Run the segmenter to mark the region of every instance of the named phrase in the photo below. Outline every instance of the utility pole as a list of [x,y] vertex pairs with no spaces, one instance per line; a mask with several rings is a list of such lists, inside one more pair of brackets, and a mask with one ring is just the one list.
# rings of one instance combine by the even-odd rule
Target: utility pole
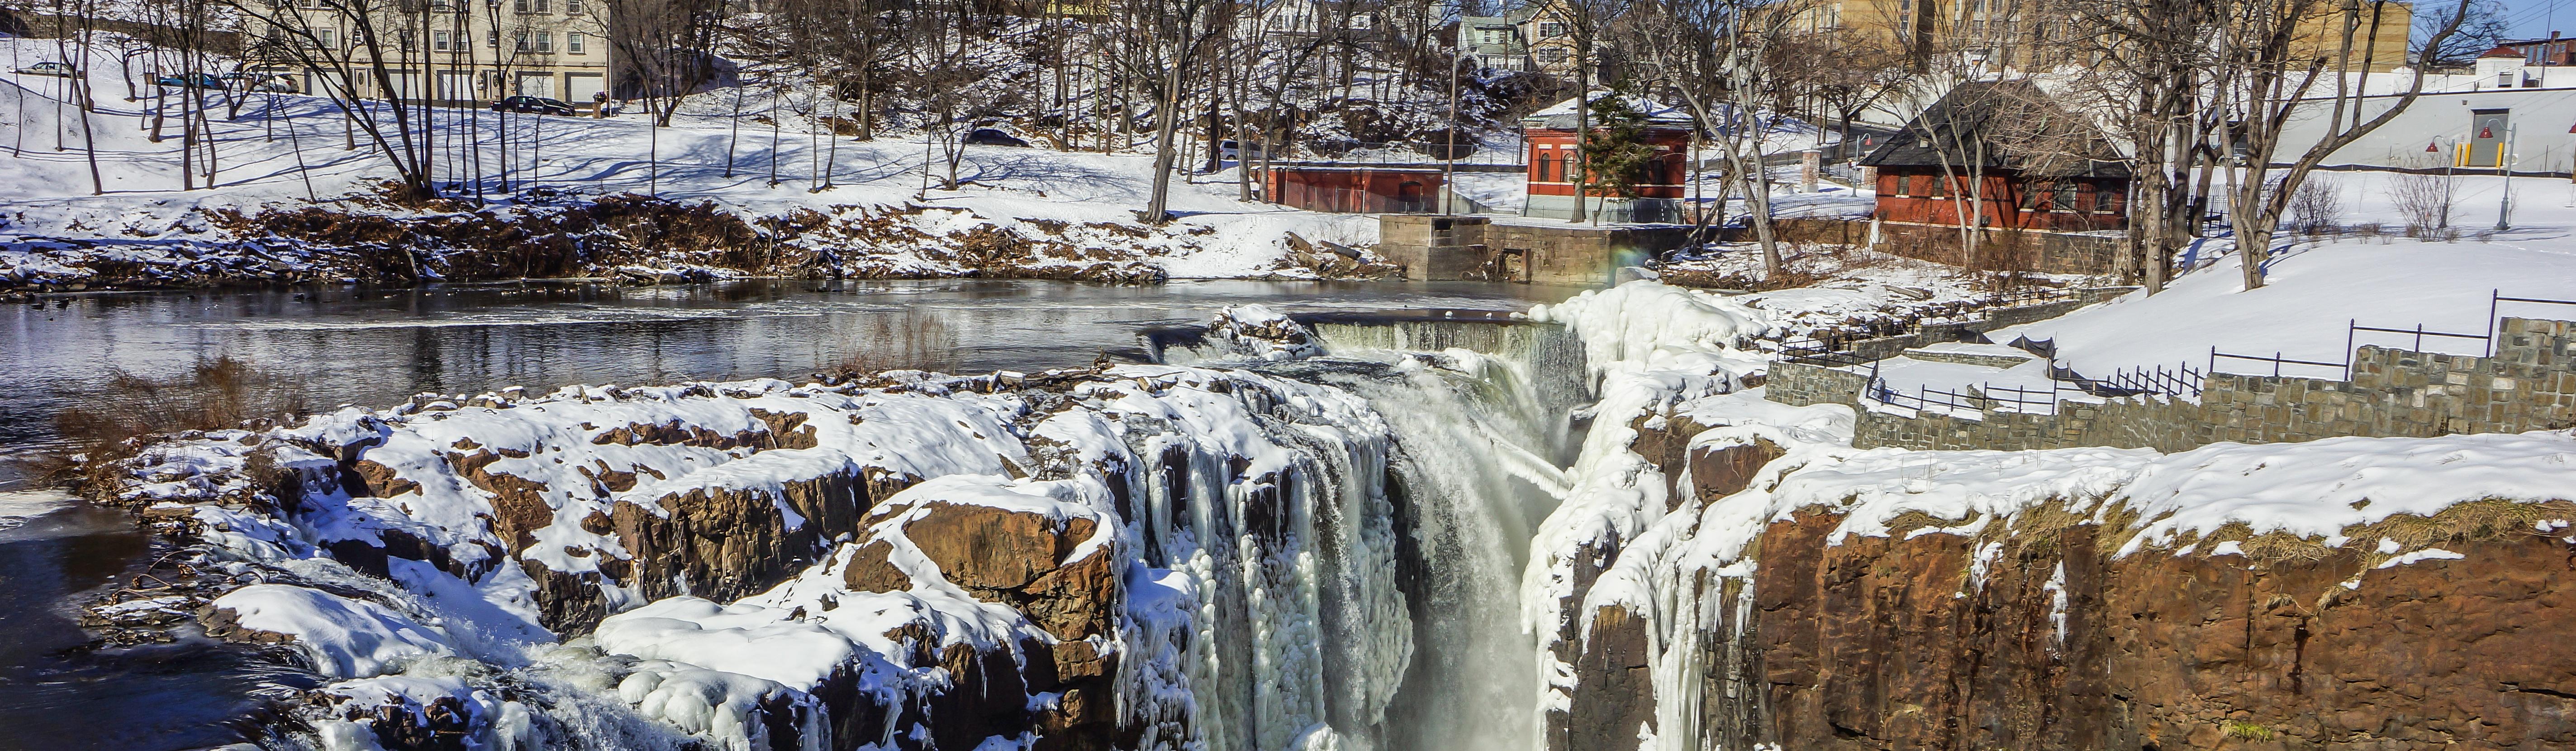
[[1469,30],[1464,23],[1465,5],[1458,3],[1452,15],[1457,20],[1453,28],[1453,57],[1449,63],[1450,73],[1448,91],[1449,126],[1446,130],[1447,146],[1442,155],[1444,160],[1441,199],[1441,213],[1445,216],[1455,215],[1454,202],[1455,187],[1454,172],[1455,162],[1459,156],[1456,149],[1456,136],[1459,125],[1458,110],[1459,67],[1464,61]]

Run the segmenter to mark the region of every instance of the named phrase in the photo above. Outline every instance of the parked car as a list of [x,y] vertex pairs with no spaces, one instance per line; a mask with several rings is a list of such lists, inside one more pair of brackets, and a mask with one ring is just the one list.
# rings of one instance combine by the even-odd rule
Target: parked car
[[1219,142],[1220,159],[1241,161],[1244,157],[1241,153],[1248,150],[1252,158],[1258,159],[1264,157],[1264,152],[1262,146],[1256,143],[1246,145],[1240,144],[1234,139],[1226,139]]
[[542,97],[521,95],[508,97],[495,102],[490,108],[495,111],[573,116],[576,109],[570,103],[555,99]]
[[1029,143],[1002,130],[993,128],[978,128],[971,131],[962,139],[963,143],[971,145],[985,145],[1029,148]]
[[76,75],[76,69],[67,63],[59,62],[41,62],[32,65],[16,69],[16,73],[31,75],[43,75],[65,77],[72,77]]
[[290,75],[270,72],[246,71],[238,71],[221,74],[220,78],[229,87],[246,91],[292,93],[297,93],[301,88]]
[[208,89],[223,89],[227,88],[221,79],[213,74],[199,73],[192,76],[171,75],[160,77],[154,80],[155,85],[173,87],[190,87]]

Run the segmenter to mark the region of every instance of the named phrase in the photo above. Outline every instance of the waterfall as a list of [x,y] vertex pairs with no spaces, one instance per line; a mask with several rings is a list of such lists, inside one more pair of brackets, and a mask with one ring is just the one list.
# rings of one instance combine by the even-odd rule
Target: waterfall
[[1564,493],[1564,466],[1575,432],[1566,416],[1583,400],[1581,343],[1557,326],[1483,322],[1398,321],[1374,324],[1332,323],[1313,327],[1325,357],[1257,366],[1266,372],[1330,386],[1363,397],[1395,434],[1395,451],[1388,468],[1399,500],[1393,521],[1401,532],[1400,586],[1409,604],[1415,648],[1385,721],[1386,748],[1413,750],[1530,748],[1537,737],[1535,665],[1527,658],[1536,643],[1519,625],[1518,589],[1535,527]]

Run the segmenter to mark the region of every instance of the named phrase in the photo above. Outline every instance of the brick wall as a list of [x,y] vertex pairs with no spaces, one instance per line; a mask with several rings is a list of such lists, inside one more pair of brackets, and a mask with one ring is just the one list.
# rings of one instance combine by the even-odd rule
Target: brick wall
[[1974,418],[1935,414],[1912,416],[1860,398],[1865,376],[1809,365],[1775,362],[1767,381],[1769,399],[1789,404],[1841,403],[1854,405],[1862,414],[1854,445],[1934,449],[2022,450],[2079,446],[2141,447],[2173,452],[2218,442],[2267,443],[2304,441],[2343,436],[2425,437],[2459,433],[2515,432],[2576,426],[2576,322],[2507,318],[2501,323],[2495,356],[2482,357],[2366,347],[2357,351],[2351,381],[2213,373],[2198,402],[2152,396],[2117,399],[2102,403],[2059,402],[2053,415],[1986,411]]

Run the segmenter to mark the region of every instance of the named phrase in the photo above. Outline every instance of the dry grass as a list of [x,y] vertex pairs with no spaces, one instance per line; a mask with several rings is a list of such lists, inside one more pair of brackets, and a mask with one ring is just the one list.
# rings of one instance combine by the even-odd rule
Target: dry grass
[[958,352],[959,338],[940,317],[917,310],[908,310],[897,315],[868,318],[844,337],[843,354],[830,368],[832,373],[844,377],[856,377],[892,370],[920,370],[951,373],[959,368]]
[[[2398,542],[2404,551],[2417,550],[2445,543],[2464,543],[2517,535],[2543,535],[2536,525],[2542,521],[2560,520],[2576,521],[2576,502],[2557,500],[2536,503],[2496,499],[2482,499],[2453,505],[2431,515],[2398,514],[2369,525],[2351,525],[2341,531],[2358,545],[2375,545],[2383,537]],[[2374,565],[2394,555],[2377,553],[2374,547],[2365,557],[2365,564]]]
[[305,386],[301,378],[260,369],[228,356],[199,360],[183,375],[164,380],[116,370],[102,388],[56,414],[56,429],[81,457],[47,468],[56,478],[83,481],[95,480],[116,461],[133,455],[145,436],[256,426],[265,421],[289,420],[307,411]]

